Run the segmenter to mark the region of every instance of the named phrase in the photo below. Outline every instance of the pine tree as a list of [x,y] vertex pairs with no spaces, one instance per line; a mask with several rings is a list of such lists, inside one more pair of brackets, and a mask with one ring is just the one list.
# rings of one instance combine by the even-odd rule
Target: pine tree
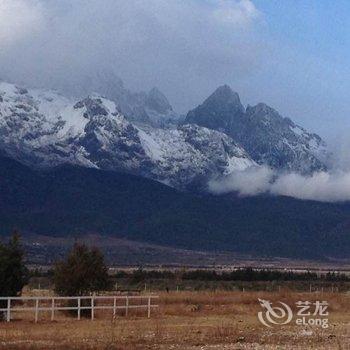
[[[29,277],[29,273],[25,265],[23,260],[24,256],[24,252],[20,243],[20,236],[15,232],[7,244],[0,244],[0,296],[17,296],[21,293],[22,289],[27,282]],[[6,306],[6,302],[2,301],[0,303],[0,308],[4,308]],[[0,315],[0,319],[2,319],[4,315]]]
[[24,252],[20,243],[20,236],[15,232],[7,244],[0,244],[0,296],[17,296],[21,291],[24,286],[28,281],[29,274],[23,260],[24,256]]
[[96,248],[89,249],[85,244],[76,243],[65,261],[58,262],[55,266],[54,271],[54,280],[55,290],[57,294],[67,296],[80,296],[89,294],[93,292],[109,289],[111,285],[108,274],[108,270],[105,264],[103,254]]

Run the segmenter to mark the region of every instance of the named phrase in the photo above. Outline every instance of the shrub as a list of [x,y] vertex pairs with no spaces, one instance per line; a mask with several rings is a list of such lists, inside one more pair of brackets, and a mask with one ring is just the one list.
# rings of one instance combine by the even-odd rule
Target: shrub
[[57,262],[54,268],[54,280],[55,290],[57,294],[65,296],[78,296],[87,295],[97,291],[106,290],[111,287],[107,266],[105,264],[103,254],[96,248],[90,248],[84,244],[76,243],[65,261]]

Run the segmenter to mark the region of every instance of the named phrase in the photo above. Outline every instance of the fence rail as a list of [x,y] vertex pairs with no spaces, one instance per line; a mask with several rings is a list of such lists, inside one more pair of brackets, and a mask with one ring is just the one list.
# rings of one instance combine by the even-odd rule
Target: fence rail
[[[38,322],[40,311],[51,311],[51,321],[53,321],[55,317],[55,311],[65,311],[70,310],[72,311],[77,310],[77,319],[80,320],[82,310],[91,310],[91,320],[94,320],[96,310],[113,310],[113,318],[116,317],[117,310],[125,310],[125,316],[128,316],[129,309],[147,309],[147,318],[151,318],[151,309],[159,306],[152,303],[152,299],[157,299],[158,295],[145,295],[143,296],[68,296],[62,297],[58,296],[48,297],[0,297],[0,302],[4,301],[7,307],[0,308],[0,312],[4,312],[6,315],[6,321],[9,323],[14,312],[27,311],[34,311],[34,322]],[[77,301],[77,306],[66,306],[57,304],[60,301]],[[18,302],[29,302],[34,301],[34,306],[19,305]],[[112,301],[112,304],[104,305],[98,305],[97,302],[102,301]],[[82,305],[82,301],[86,301],[84,300],[90,301],[90,306]],[[140,304],[134,305],[129,302],[136,300],[140,301]],[[117,305],[120,300],[124,301],[123,305]],[[147,304],[141,304],[145,299]],[[41,304],[45,301],[46,305]]]

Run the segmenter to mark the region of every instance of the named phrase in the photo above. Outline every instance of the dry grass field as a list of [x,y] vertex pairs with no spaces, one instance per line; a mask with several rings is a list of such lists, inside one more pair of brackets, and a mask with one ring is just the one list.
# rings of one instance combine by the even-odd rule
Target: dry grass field
[[[297,293],[283,290],[275,293],[247,292],[184,292],[159,293],[159,309],[154,310],[150,319],[145,318],[145,312],[131,313],[126,318],[120,314],[114,321],[111,315],[106,312],[97,313],[97,319],[93,321],[86,319],[79,321],[62,313],[54,322],[48,321],[49,316],[41,315],[40,320],[36,325],[33,321],[33,314],[18,315],[14,321],[9,323],[4,322],[0,323],[0,349],[132,349],[167,349],[190,350],[258,349],[350,349],[350,295],[335,293]],[[261,309],[258,298],[274,301],[282,301],[292,306],[299,300],[326,300],[329,304],[329,328],[324,330],[320,327],[300,326],[293,324],[268,328],[260,324],[256,316]]]

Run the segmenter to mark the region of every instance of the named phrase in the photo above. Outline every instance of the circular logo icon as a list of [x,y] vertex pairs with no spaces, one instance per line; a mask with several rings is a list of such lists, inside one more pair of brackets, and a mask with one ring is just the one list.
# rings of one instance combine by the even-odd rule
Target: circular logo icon
[[282,306],[272,306],[272,303],[270,301],[259,299],[260,305],[266,310],[258,312],[258,318],[261,323],[265,326],[270,328],[274,325],[283,325],[287,324],[291,321],[293,317],[293,313],[290,307],[286,304],[282,302],[277,302]]

